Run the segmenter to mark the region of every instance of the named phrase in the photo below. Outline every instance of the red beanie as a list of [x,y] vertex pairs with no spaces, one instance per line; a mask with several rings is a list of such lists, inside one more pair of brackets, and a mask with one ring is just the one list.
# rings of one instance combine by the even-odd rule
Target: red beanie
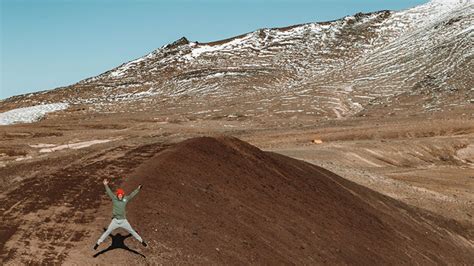
[[125,194],[123,189],[119,188],[116,190],[116,195],[118,196],[120,194],[123,196]]

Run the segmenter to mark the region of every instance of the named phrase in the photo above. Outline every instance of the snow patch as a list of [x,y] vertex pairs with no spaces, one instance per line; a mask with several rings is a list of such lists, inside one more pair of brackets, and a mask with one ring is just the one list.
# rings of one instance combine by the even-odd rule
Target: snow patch
[[231,41],[218,45],[209,45],[205,44],[201,45],[195,44],[190,47],[194,47],[193,48],[190,54],[185,55],[184,58],[187,60],[191,60],[196,58],[200,56],[201,54],[208,53],[216,51],[220,51],[231,50],[237,48],[243,48],[243,46],[248,46],[247,42],[251,39],[254,33],[250,33],[252,34],[248,34],[243,37],[234,39]]
[[[103,140],[96,140],[80,142],[68,144],[61,145],[49,148],[43,148],[38,151],[41,153],[48,153],[65,149],[80,149],[88,147],[97,144],[106,143],[112,141],[109,139],[105,139]],[[46,144],[44,145],[48,145],[50,144]]]
[[472,2],[472,0],[431,0],[430,3],[434,3],[448,5],[461,5],[466,4]]
[[35,122],[39,120],[44,117],[48,113],[58,111],[66,109],[69,107],[69,103],[55,103],[51,104],[45,104],[28,107],[19,108],[8,111],[0,114],[0,125],[9,125],[19,123],[30,123]]
[[28,155],[29,156],[20,157],[15,159],[15,161],[20,161],[29,160],[33,158],[32,156]]
[[54,147],[57,145],[53,144],[47,144],[39,143],[41,144],[38,144],[28,145],[33,148],[43,148]]
[[112,71],[109,75],[112,77],[120,77],[124,75],[129,69],[135,66],[140,62],[146,60],[144,59],[149,58],[150,53],[149,55],[145,56],[129,62],[117,68],[116,70]]

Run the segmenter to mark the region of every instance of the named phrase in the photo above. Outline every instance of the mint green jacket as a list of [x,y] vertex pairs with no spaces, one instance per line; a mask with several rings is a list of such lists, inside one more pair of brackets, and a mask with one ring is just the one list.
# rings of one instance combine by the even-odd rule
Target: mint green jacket
[[121,220],[119,219],[126,219],[126,206],[131,199],[140,191],[140,188],[135,189],[134,191],[127,196],[123,196],[122,200],[119,200],[117,196],[112,192],[108,185],[105,185],[106,192],[111,199],[112,199],[113,207],[112,213],[114,218]]

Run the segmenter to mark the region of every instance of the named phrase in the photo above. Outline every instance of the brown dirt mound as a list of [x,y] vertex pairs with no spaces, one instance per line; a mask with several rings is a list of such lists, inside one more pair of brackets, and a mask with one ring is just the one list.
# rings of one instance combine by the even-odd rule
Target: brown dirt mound
[[150,244],[146,252],[148,263],[166,263],[271,264],[311,264],[324,262],[358,264],[407,264],[472,263],[474,256],[472,237],[457,224],[411,207],[344,179],[326,170],[304,162],[261,150],[235,138],[223,137],[203,137],[186,140],[161,152],[140,166],[125,185],[126,191],[130,191],[140,184],[145,186],[128,208],[128,218],[131,223]]

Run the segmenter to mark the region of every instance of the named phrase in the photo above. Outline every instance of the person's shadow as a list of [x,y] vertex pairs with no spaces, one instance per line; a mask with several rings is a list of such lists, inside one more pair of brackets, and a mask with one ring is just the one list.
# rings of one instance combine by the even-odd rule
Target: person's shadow
[[[124,240],[125,242],[125,239],[131,236],[131,234],[125,235],[119,234],[121,233],[117,233],[114,235],[110,234],[109,236],[112,238],[112,242],[110,246],[103,250],[93,255],[94,258],[109,251],[119,248],[123,249],[141,256],[146,259],[146,256],[142,254],[135,250],[131,249],[125,245]],[[104,231],[106,231],[106,228],[104,228]]]

